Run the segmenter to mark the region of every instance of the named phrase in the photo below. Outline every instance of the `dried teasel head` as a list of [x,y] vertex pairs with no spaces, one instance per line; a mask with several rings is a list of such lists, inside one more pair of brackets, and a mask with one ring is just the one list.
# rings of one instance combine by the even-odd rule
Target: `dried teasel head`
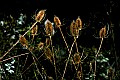
[[47,19],[45,22],[45,29],[46,35],[51,36],[53,35],[53,26],[51,22]]
[[76,22],[73,20],[70,26],[70,31],[72,35],[72,36],[77,37],[79,33],[79,31],[76,25]]
[[31,30],[31,34],[34,35],[36,35],[38,31],[38,25],[35,25]]
[[56,16],[54,16],[54,22],[56,26],[56,27],[60,27],[61,26],[61,22],[59,18]]
[[80,80],[81,80],[82,74],[80,70],[78,70],[77,74],[77,78]]
[[79,51],[78,53],[75,53],[73,57],[75,64],[79,64],[81,60],[79,53],[80,55]]
[[99,34],[100,38],[105,38],[106,34],[106,27],[104,27],[100,30]]
[[30,46],[29,49],[29,51],[33,52],[32,51],[34,50],[34,46]]
[[82,21],[79,16],[76,20],[76,25],[79,30],[83,29],[82,28]]
[[38,23],[39,22],[44,18],[45,14],[45,11],[47,10],[40,10],[36,16],[35,19]]
[[42,42],[41,41],[38,45],[38,49],[41,50],[44,48],[44,43]]
[[54,80],[53,77],[49,76],[47,76],[47,80]]
[[46,43],[46,47],[49,47],[51,42],[49,38],[46,38],[46,42],[44,43]]
[[51,62],[52,60],[52,53],[50,49],[51,48],[45,48],[44,51],[44,53],[48,60],[49,59]]
[[27,48],[28,48],[28,42],[24,36],[20,36],[19,39],[19,40],[22,45],[23,46]]

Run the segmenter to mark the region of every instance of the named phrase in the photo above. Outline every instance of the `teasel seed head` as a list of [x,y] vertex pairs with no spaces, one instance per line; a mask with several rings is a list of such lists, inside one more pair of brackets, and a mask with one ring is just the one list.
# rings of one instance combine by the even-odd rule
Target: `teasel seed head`
[[77,74],[77,78],[80,80],[81,80],[82,74],[80,70],[78,70]]
[[46,38],[46,42],[44,43],[46,43],[46,47],[49,47],[51,43],[50,39],[48,38]]
[[77,37],[79,35],[79,31],[74,20],[73,20],[70,26],[70,31],[72,35],[72,36]]
[[45,11],[47,10],[40,10],[36,16],[35,19],[38,23],[39,22],[44,18],[45,14]]
[[38,25],[35,25],[31,30],[31,34],[34,35],[36,35],[38,31]]
[[34,50],[34,46],[30,46],[29,49],[29,51],[33,52],[32,51]]
[[45,29],[46,35],[51,36],[53,35],[53,26],[51,22],[47,19],[45,23]]
[[76,25],[79,30],[83,29],[82,28],[82,21],[79,16],[76,20]]
[[81,60],[79,53],[80,54],[78,51],[77,53],[75,53],[73,57],[75,64],[79,64]]
[[61,26],[61,22],[59,18],[60,17],[54,16],[54,22],[56,26],[56,27],[60,27]]
[[19,38],[19,40],[22,45],[23,46],[27,48],[28,48],[28,42],[25,37],[21,35]]
[[44,51],[44,53],[48,60],[49,59],[51,62],[52,60],[52,53],[50,49],[51,48],[45,48]]
[[99,34],[100,38],[105,38],[106,34],[106,27],[104,27],[101,29],[100,30]]
[[42,42],[41,41],[38,45],[38,49],[41,50],[44,48],[44,43]]

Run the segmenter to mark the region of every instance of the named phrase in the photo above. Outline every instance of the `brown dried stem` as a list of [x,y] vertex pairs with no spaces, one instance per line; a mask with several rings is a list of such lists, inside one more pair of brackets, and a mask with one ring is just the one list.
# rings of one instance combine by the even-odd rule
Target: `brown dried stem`
[[14,58],[18,57],[29,54],[30,53],[24,53],[26,54],[22,54],[18,55],[5,59],[1,61],[0,62],[4,62]]
[[56,78],[57,78],[57,73],[56,64],[55,57],[52,44],[52,36],[50,36],[49,35],[51,44],[53,56],[53,63],[54,65]]
[[76,41],[76,38],[74,38],[74,42],[73,42],[69,52],[69,55],[65,65],[64,71],[62,76],[62,80],[63,80],[67,67],[70,57],[71,57],[72,49]]
[[68,51],[69,53],[69,48],[64,36],[62,32],[61,27],[59,27],[60,32],[64,41]]

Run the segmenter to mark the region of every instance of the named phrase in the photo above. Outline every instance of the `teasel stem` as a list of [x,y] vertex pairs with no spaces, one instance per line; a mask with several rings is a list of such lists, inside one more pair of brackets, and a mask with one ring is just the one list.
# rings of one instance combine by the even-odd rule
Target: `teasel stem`
[[55,70],[55,76],[57,79],[57,72],[56,65],[55,56],[53,50],[54,52],[52,44],[52,36],[48,36],[50,37],[51,46],[53,55],[53,62]]
[[[27,68],[27,69],[22,72],[23,75],[35,62],[32,62]],[[38,58],[39,60],[44,54],[45,53],[41,54]]]
[[[0,60],[4,58],[15,46],[19,43],[19,41],[18,39],[14,45],[13,43],[13,45],[1,58],[0,56]],[[25,32],[22,36],[24,37],[37,23],[36,21],[29,30]]]
[[22,54],[18,55],[5,59],[1,61],[0,62],[4,62],[14,58],[19,57],[24,55],[28,55],[30,53],[24,53],[26,54]]
[[42,79],[43,80],[44,80],[43,76],[37,66],[36,60],[35,60],[33,56],[32,57],[34,62],[38,73],[39,73]]
[[81,73],[80,76],[80,80],[82,80],[83,76],[82,78],[82,64],[80,60],[80,69]]
[[60,26],[59,25],[59,29],[63,39],[67,48],[67,49],[69,53],[69,48],[67,43],[63,34]]
[[76,43],[75,41],[77,53],[79,52],[77,44],[77,40]]
[[74,38],[74,42],[73,42],[69,52],[69,55],[67,60],[65,66],[62,77],[62,80],[63,80],[67,67],[70,57],[71,57],[72,49],[76,41],[76,38]]
[[95,79],[96,77],[96,72],[97,62],[96,61],[101,48],[103,42],[103,38],[101,38],[101,42],[98,50],[95,56],[95,65],[94,76],[94,80],[97,80]]

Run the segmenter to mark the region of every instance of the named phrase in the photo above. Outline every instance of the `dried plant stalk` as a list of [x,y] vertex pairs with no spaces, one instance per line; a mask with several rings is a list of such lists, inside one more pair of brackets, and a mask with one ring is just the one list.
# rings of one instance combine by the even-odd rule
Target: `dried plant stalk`
[[79,33],[79,31],[74,20],[73,20],[70,26],[70,31],[72,35],[72,36],[77,37]]
[[53,26],[51,22],[47,19],[45,23],[45,27],[46,31],[45,29],[46,35],[51,36],[53,35]]
[[59,18],[56,16],[54,16],[54,22],[56,26],[56,27],[60,27],[61,26],[61,22]]
[[105,38],[106,34],[106,27],[105,27],[101,29],[99,33],[100,38]]
[[73,58],[75,63],[75,64],[79,64],[81,60],[80,61],[80,57],[79,52],[77,53],[75,53]]
[[76,20],[76,25],[79,30],[83,29],[82,28],[82,21],[79,16]]
[[47,10],[40,10],[36,16],[35,19],[38,23],[39,22],[44,18],[45,14],[45,11]]
[[20,36],[19,40],[22,45],[27,48],[28,48],[28,42],[24,36]]

